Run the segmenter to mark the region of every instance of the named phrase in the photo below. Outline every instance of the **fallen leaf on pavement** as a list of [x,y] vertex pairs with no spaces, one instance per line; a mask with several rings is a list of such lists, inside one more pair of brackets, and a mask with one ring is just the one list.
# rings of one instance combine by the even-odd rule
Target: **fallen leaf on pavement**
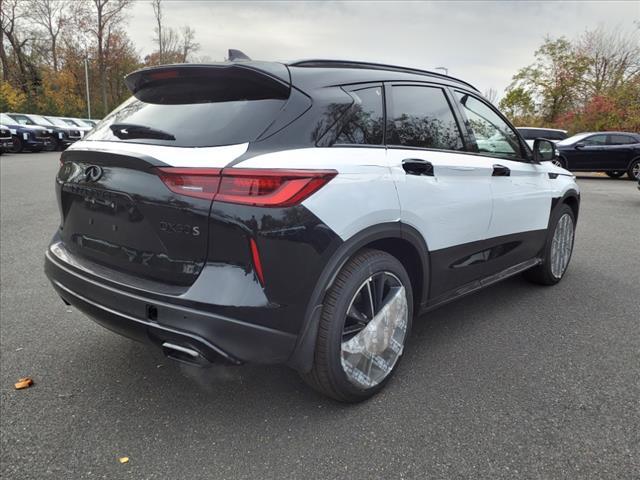
[[129,457],[121,457],[118,459],[121,464],[128,463],[129,461]]
[[25,378],[20,378],[17,383],[14,384],[16,390],[18,390],[28,388],[34,384],[33,380],[29,377],[23,377]]

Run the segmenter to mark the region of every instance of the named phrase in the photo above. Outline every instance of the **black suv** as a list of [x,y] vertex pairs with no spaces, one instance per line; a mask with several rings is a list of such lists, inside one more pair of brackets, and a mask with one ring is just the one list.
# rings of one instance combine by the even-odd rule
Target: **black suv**
[[603,172],[613,178],[621,177],[626,173],[630,179],[640,179],[640,134],[625,132],[595,132],[591,133],[580,133],[557,143],[556,146],[559,152],[558,164],[569,171],[596,171]]

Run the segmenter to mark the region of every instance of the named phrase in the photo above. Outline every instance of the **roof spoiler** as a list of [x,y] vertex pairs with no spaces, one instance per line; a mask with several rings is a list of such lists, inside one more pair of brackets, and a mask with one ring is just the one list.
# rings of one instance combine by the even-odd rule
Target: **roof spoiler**
[[141,90],[145,88],[182,80],[206,76],[220,78],[225,75],[232,79],[240,76],[247,78],[251,77],[264,84],[278,81],[290,88],[290,78],[288,68],[283,64],[272,62],[241,61],[241,62],[229,62],[209,64],[176,64],[164,65],[140,69],[127,75],[124,80],[129,91],[135,95]]

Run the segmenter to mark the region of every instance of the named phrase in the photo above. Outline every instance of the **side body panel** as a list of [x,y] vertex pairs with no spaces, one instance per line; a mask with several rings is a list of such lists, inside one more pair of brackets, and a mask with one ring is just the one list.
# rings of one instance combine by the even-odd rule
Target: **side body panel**
[[304,201],[303,205],[327,225],[344,241],[370,226],[387,222],[398,222],[400,218],[400,207],[394,181],[385,156],[385,149],[381,147],[364,148],[352,147],[334,147],[332,148],[316,148],[291,150],[255,156],[236,164],[234,168],[330,169],[336,170],[339,174],[316,193]]
[[551,181],[546,168],[542,165],[518,161],[493,158],[492,162],[509,168],[510,176],[492,176],[493,214],[488,234],[489,238],[537,230],[546,229],[548,224],[552,193]]

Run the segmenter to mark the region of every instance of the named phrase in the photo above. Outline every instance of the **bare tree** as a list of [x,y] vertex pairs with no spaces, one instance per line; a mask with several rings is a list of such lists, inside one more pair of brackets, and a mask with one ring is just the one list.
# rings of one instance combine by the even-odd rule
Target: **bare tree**
[[28,37],[21,39],[21,33],[23,29],[20,22],[24,15],[23,5],[17,0],[0,0],[0,25],[2,32],[0,36],[2,40],[0,51],[3,69],[3,78],[5,81],[9,79],[10,65],[11,62],[5,48],[4,41],[6,37],[16,62],[18,69],[18,73],[16,81],[21,89],[26,93],[29,91],[29,70],[26,57],[24,51],[25,46],[28,41]]
[[69,4],[64,0],[29,0],[28,7],[28,13],[29,19],[46,31],[49,37],[51,58],[52,64],[54,71],[58,71],[58,38],[63,27],[66,21],[66,11]]
[[189,56],[194,53],[198,51],[200,47],[199,43],[195,42],[195,30],[188,26],[184,26],[182,30],[182,56],[181,60],[183,63],[188,61]]
[[493,104],[494,104],[497,97],[497,90],[492,87],[484,91],[484,96],[487,100]]
[[186,62],[189,56],[199,50],[199,45],[195,40],[195,30],[189,26],[184,26],[179,33],[173,28],[164,24],[163,4],[163,0],[152,0],[152,6],[156,24],[154,30],[156,35],[154,39],[158,46],[157,54],[153,54],[147,57],[148,61],[161,64],[175,62]]
[[[82,14],[82,24],[87,31],[94,35],[97,45],[98,74],[100,81],[100,89],[104,113],[108,112],[109,108],[107,93],[107,64],[106,60],[109,53],[109,39],[111,35],[124,21],[123,13],[131,4],[131,0],[92,0],[92,7],[86,9]],[[81,5],[88,5],[83,2]]]
[[152,0],[152,6],[156,22],[156,26],[154,29],[156,33],[156,37],[154,39],[158,45],[158,52],[160,64],[164,62],[165,53],[165,49],[163,31],[163,23],[162,4],[162,0]]
[[585,73],[585,97],[590,98],[595,95],[601,95],[615,89],[636,76],[640,74],[640,34],[638,30],[627,32],[618,30],[606,31],[602,27],[585,32],[579,40],[577,48],[578,52],[588,59],[588,67]]

